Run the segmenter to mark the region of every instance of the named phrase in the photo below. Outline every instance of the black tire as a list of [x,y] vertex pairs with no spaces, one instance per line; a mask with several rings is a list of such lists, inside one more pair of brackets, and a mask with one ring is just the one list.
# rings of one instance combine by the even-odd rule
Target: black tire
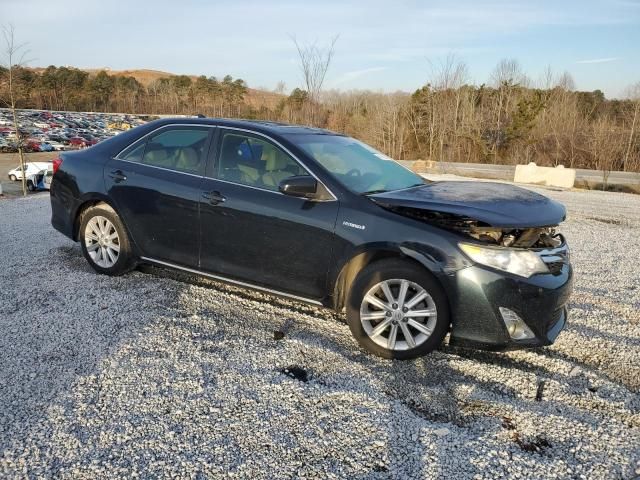
[[28,180],[27,183],[27,189],[32,192],[33,192],[37,189],[36,188],[34,184],[31,180]]
[[[136,261],[127,231],[123,223],[118,215],[109,205],[103,203],[90,207],[81,213],[80,224],[78,235],[78,241],[80,242],[83,254],[88,263],[96,272],[112,276],[116,276],[121,275],[135,268]],[[103,217],[110,221],[115,228],[118,236],[119,250],[116,262],[111,267],[105,267],[97,264],[92,258],[88,251],[85,236],[85,231],[89,222],[96,217]]]
[[[441,286],[435,278],[428,270],[409,261],[400,259],[385,259],[373,263],[364,268],[355,279],[347,296],[346,312],[348,325],[354,337],[364,349],[378,356],[389,359],[411,359],[425,355],[439,347],[444,339],[449,329],[450,319],[448,300]],[[425,341],[415,347],[404,350],[392,350],[384,347],[373,341],[365,330],[360,318],[360,310],[363,299],[369,290],[382,281],[391,279],[404,279],[414,283],[423,288],[429,294],[435,305],[437,314],[432,332]]]
[[10,180],[15,182],[17,180],[16,176],[12,174],[12,175],[9,176],[9,178]]

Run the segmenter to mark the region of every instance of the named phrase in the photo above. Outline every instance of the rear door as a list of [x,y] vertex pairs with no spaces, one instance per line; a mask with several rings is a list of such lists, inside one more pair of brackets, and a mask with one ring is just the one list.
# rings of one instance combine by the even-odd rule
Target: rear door
[[204,126],[168,126],[154,132],[142,140],[134,144],[106,164],[104,171],[105,184],[108,194],[115,203],[142,256],[190,267],[197,267],[199,254],[199,206],[204,170],[213,128]]
[[326,294],[328,269],[333,256],[334,231],[339,203],[327,192],[328,201],[312,201],[285,195],[278,191],[278,183],[289,176],[310,174],[300,163],[273,141],[262,136],[244,131],[220,128],[217,152],[210,161],[211,165],[202,184],[201,215],[201,269],[264,287],[315,299],[321,298]]

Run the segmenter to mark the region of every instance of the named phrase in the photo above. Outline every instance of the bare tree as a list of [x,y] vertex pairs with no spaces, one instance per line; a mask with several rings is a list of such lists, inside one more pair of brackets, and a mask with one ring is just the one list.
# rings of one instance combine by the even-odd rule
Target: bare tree
[[22,175],[22,185],[23,195],[26,196],[27,192],[27,181],[25,173],[25,166],[23,142],[18,123],[16,109],[16,101],[15,80],[16,70],[26,63],[25,57],[28,52],[25,43],[19,44],[15,42],[15,30],[13,24],[7,26],[3,26],[2,30],[5,46],[5,56],[8,79],[8,92],[9,100],[4,102],[11,108],[16,137]]
[[284,81],[280,80],[276,85],[276,86],[273,91],[276,93],[280,95],[284,95],[287,89],[286,87],[286,83]]
[[637,127],[638,122],[638,118],[640,114],[640,82],[639,82],[628,89],[628,98],[632,103],[631,124],[626,148],[624,156],[622,168],[624,172],[629,166],[630,155],[633,147],[633,142]]
[[454,54],[450,53],[443,60],[436,62],[429,61],[431,72],[429,82],[435,90],[439,90],[458,89],[470,80],[467,65]]
[[515,86],[528,86],[529,82],[528,78],[522,69],[518,61],[514,59],[502,59],[496,66],[492,72],[490,77],[492,85],[496,88],[499,88],[505,84]]
[[319,47],[317,42],[309,44],[300,44],[294,36],[291,37],[296,47],[299,58],[301,71],[305,88],[308,93],[310,114],[309,122],[315,125],[317,122],[317,106],[326,75],[333,57],[335,45],[339,37],[337,34],[331,40],[329,44],[326,48]]

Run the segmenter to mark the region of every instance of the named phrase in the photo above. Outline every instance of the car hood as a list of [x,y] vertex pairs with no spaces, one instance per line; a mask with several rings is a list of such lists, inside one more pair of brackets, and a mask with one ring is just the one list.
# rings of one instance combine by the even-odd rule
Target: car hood
[[392,208],[402,207],[458,215],[479,221],[494,227],[505,228],[529,228],[559,225],[566,217],[566,209],[562,204],[530,190],[503,183],[466,181],[439,181],[407,189],[370,195],[369,198],[383,207]]

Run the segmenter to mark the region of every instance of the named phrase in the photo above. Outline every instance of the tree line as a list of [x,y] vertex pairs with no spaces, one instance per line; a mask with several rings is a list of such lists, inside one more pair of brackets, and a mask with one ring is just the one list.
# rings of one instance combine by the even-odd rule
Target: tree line
[[[158,114],[190,114],[196,112],[221,116],[240,116],[245,110],[244,98],[248,88],[242,79],[235,79],[229,75],[220,80],[215,77],[200,76],[194,79],[185,75],[176,75],[158,78],[145,87],[134,76],[118,75],[111,75],[106,71],[102,70],[94,74],[76,68],[50,66],[40,71],[20,66],[13,68],[14,86],[18,100],[17,107],[65,111],[93,111]],[[2,98],[2,90],[7,87],[8,70],[0,66],[0,98]]]
[[[104,70],[93,75],[75,68],[50,66],[41,71],[20,67],[14,69],[14,86],[18,107],[59,110],[98,111],[156,114],[203,114],[210,116],[273,120],[314,125],[345,133],[365,141],[396,159],[424,159],[445,161],[510,164],[535,162],[539,165],[595,169],[605,171],[617,170],[640,172],[640,83],[631,88],[627,99],[607,99],[600,90],[589,92],[576,91],[570,74],[555,75],[548,70],[539,82],[532,82],[514,60],[501,60],[485,84],[475,85],[469,81],[466,65],[451,57],[433,67],[427,83],[412,93],[384,93],[368,91],[323,91],[303,76],[305,88],[296,88],[288,95],[276,95],[277,101],[268,101],[258,92],[249,101],[247,84],[241,79],[178,75],[160,78],[145,86],[131,76],[111,75]],[[0,99],[7,86],[7,69],[0,69]]]

